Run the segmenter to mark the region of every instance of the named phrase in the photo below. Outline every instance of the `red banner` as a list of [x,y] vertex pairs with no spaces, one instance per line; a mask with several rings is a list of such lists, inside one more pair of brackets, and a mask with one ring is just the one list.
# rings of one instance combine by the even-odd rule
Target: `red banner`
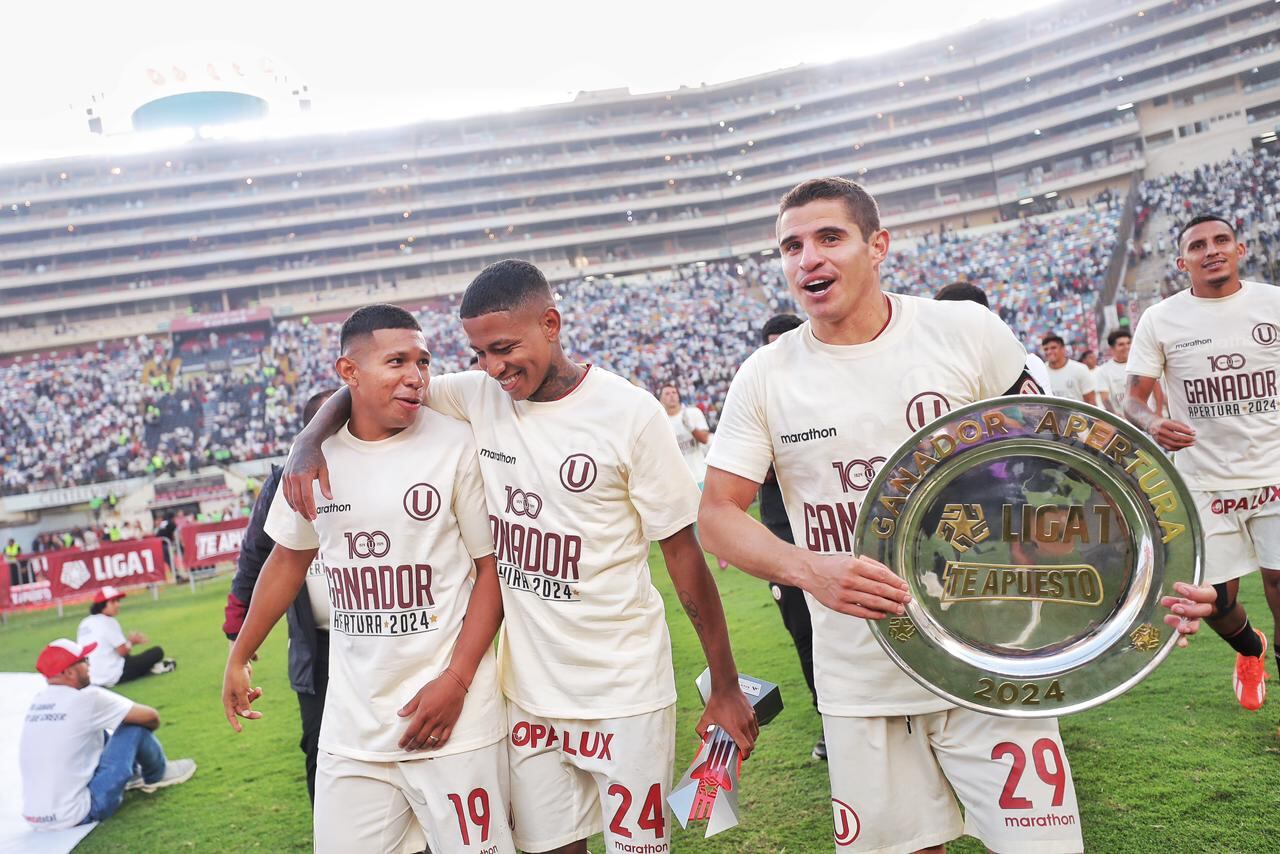
[[0,611],[9,610],[12,606],[10,598],[10,566],[8,560],[4,560],[0,565]]
[[238,557],[241,543],[249,522],[247,516],[221,522],[200,523],[183,526],[178,532],[181,544],[185,569],[209,567],[219,563],[234,561]]
[[108,585],[120,587],[166,582],[168,567],[164,561],[163,540],[157,536],[145,539],[121,541],[91,550],[63,551],[46,554],[47,576],[52,600],[82,596]]

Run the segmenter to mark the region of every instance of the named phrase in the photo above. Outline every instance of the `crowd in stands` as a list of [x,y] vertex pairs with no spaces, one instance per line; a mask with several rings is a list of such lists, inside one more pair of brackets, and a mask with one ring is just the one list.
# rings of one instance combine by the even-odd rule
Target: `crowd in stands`
[[[0,416],[9,427],[0,434],[0,493],[10,494],[127,477],[193,471],[200,467],[282,455],[299,427],[298,408],[313,392],[337,384],[332,371],[340,323],[303,320],[279,320],[253,363],[230,370],[183,372],[167,341],[139,338],[91,348],[86,352],[26,358],[0,368]],[[588,277],[556,285],[568,352],[575,358],[609,369],[653,390],[668,380],[677,383],[687,404],[704,408],[713,427],[728,384],[739,363],[757,346],[761,324],[774,313],[794,310],[776,256],[696,264],[626,278]],[[972,281],[988,292],[993,306],[1027,343],[1053,330],[1081,347],[1116,236],[1120,205],[1113,200],[982,231],[940,231],[895,243],[882,273],[888,289],[926,296],[955,279]],[[418,309],[437,373],[466,369],[471,354],[457,319],[455,297],[435,301]]]
[[[1155,253],[1168,259],[1160,285],[1160,294],[1167,296],[1185,286],[1185,277],[1175,269],[1177,232],[1188,219],[1203,212],[1213,212],[1233,222],[1239,239],[1246,244],[1249,252],[1241,266],[1241,276],[1275,283],[1280,280],[1280,160],[1274,145],[1236,154],[1227,160],[1143,181],[1138,188],[1138,234],[1129,247],[1132,261]],[[1144,233],[1143,227],[1160,213],[1166,228],[1154,233]]]

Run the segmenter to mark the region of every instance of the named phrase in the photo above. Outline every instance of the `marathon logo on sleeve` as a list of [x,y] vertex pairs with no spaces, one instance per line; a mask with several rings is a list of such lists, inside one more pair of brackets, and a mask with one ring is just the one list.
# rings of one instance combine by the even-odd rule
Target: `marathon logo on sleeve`
[[493,450],[486,448],[480,448],[479,455],[483,458],[510,465],[515,465],[517,461],[517,457],[505,453],[499,450]]

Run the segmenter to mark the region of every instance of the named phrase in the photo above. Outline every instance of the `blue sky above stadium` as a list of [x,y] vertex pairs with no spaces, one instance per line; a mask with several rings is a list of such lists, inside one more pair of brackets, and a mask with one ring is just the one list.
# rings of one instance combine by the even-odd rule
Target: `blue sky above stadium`
[[348,126],[397,124],[424,118],[443,118],[567,101],[580,91],[628,87],[635,93],[718,82],[805,63],[812,64],[877,53],[956,32],[981,22],[1051,5],[1049,0],[903,0],[893,3],[816,4],[807,10],[794,4],[752,1],[694,3],[660,0],[623,6],[594,2],[417,4],[380,0],[338,6],[284,0],[198,4],[129,0],[112,4],[14,4],[7,12],[6,31],[17,35],[0,54],[0,79],[21,84],[0,87],[0,112],[7,130],[0,138],[0,161],[96,147],[86,129],[85,110],[94,95],[113,96],[142,63],[198,61],[209,44],[238,46],[243,52],[270,55],[292,70],[291,83],[309,86],[315,122]]

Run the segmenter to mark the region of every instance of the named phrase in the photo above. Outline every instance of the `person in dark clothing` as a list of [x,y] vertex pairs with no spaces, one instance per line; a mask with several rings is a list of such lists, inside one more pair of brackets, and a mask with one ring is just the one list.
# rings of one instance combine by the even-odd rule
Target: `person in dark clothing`
[[[318,754],[318,744],[328,680],[329,666],[328,602],[323,573],[314,563],[308,573],[307,582],[287,612],[289,644],[288,665],[291,686],[298,697],[302,728],[302,735],[299,746],[304,753],[309,797],[314,805],[316,765]],[[275,544],[263,529],[280,480],[281,466],[273,466],[258,495],[242,543],[236,571],[225,609],[223,632],[229,640],[235,640],[246,618],[255,585],[262,568]],[[304,426],[333,392],[329,390],[314,394],[303,407]]]
[[[814,679],[812,645],[812,627],[810,614],[804,592],[799,588],[770,582],[770,591],[779,609],[784,626],[792,638],[815,709],[817,708],[817,697]],[[760,521],[776,536],[789,543],[794,542],[782,495],[771,468],[759,490]],[[802,321],[793,314],[780,314],[768,319],[762,330],[763,344],[768,345],[784,333],[802,325]],[[820,737],[812,752],[814,759],[827,760],[825,739]]]

